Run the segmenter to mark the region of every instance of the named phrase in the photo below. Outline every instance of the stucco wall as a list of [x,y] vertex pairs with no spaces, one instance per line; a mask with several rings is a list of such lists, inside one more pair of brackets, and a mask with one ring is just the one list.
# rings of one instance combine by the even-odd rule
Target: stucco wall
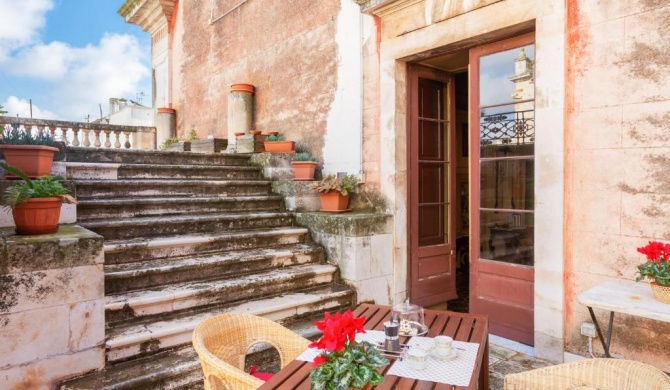
[[[566,216],[566,350],[584,355],[585,349],[584,338],[578,334],[580,322],[589,320],[587,309],[575,302],[578,294],[604,280],[615,279],[634,279],[637,265],[645,259],[635,250],[652,239],[670,241],[668,223],[670,212],[670,182],[668,174],[670,147],[670,43],[667,38],[670,34],[670,2],[657,0],[609,1],[568,0],[568,70],[566,86],[567,117]],[[615,318],[611,352],[624,357],[654,364],[666,371],[670,371],[670,332],[667,324],[622,315]],[[596,353],[603,350],[596,345]]]
[[[298,0],[287,2],[271,2],[249,0],[227,15],[222,16],[241,1],[214,1],[213,13],[210,0],[196,0],[180,8],[173,33],[173,106],[177,111],[179,136],[194,129],[202,139],[212,134],[216,137],[227,137],[227,98],[231,83],[249,83],[256,86],[254,128],[266,131],[278,131],[289,139],[297,141],[297,148],[305,148],[322,159],[329,114],[337,93],[338,83],[338,62],[341,58],[336,40],[338,20],[342,4],[340,0],[318,1]],[[215,20],[210,24],[210,16]]]

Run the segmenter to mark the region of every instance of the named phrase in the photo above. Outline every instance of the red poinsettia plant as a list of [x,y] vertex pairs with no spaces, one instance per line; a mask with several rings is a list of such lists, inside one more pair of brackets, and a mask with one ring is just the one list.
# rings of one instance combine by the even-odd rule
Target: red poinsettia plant
[[670,244],[656,241],[650,241],[649,244],[643,247],[637,248],[637,251],[645,255],[647,259],[646,263],[639,265],[638,268],[640,274],[636,280],[640,281],[646,278],[650,279],[663,286],[670,286]]
[[390,363],[372,344],[365,342],[356,342],[355,337],[357,333],[366,333],[363,327],[366,317],[354,317],[350,309],[343,314],[338,312],[334,316],[327,312],[324,315],[324,320],[313,323],[324,334],[320,339],[310,344],[310,347],[321,349],[321,353],[315,358],[312,364],[313,370],[310,375],[311,385],[311,390],[345,390],[349,388],[360,389],[369,384],[376,386],[382,382],[383,376],[377,371]]

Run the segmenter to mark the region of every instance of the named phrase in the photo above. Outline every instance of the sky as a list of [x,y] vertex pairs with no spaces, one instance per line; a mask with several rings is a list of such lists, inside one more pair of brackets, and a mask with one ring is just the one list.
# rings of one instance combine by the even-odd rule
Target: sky
[[105,116],[109,110],[109,98],[127,98],[151,106],[151,74],[150,37],[137,26],[126,23],[117,12],[125,0],[0,0],[0,99],[0,103],[10,116],[30,117],[29,100],[32,99],[33,118],[54,119],[84,122],[100,118],[100,103]]

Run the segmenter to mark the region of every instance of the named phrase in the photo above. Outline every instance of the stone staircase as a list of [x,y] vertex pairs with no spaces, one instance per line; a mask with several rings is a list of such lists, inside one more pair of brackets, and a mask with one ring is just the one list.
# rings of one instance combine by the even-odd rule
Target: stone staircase
[[201,368],[190,343],[193,329],[204,318],[224,312],[245,312],[273,319],[309,337],[316,331],[311,323],[326,310],[340,310],[355,304],[355,291],[337,284],[337,268],[324,262],[324,250],[312,242],[307,229],[295,226],[293,214],[285,211],[282,197],[270,194],[270,181],[263,179],[259,168],[249,166],[249,156],[175,152],[99,150],[82,148],[67,148],[66,176],[75,181],[78,201],[78,223],[104,237],[105,272],[106,370],[62,383],[60,389],[189,389],[202,387]]

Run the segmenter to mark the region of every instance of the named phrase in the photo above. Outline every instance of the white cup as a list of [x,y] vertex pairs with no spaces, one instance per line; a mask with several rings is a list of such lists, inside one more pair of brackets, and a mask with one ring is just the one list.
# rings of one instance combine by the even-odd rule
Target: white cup
[[411,368],[415,370],[422,370],[426,368],[427,355],[427,351],[421,348],[415,347],[408,350],[408,360]]
[[434,339],[435,344],[435,348],[437,352],[440,356],[449,356],[452,352],[452,346],[453,338],[446,336],[436,336]]

